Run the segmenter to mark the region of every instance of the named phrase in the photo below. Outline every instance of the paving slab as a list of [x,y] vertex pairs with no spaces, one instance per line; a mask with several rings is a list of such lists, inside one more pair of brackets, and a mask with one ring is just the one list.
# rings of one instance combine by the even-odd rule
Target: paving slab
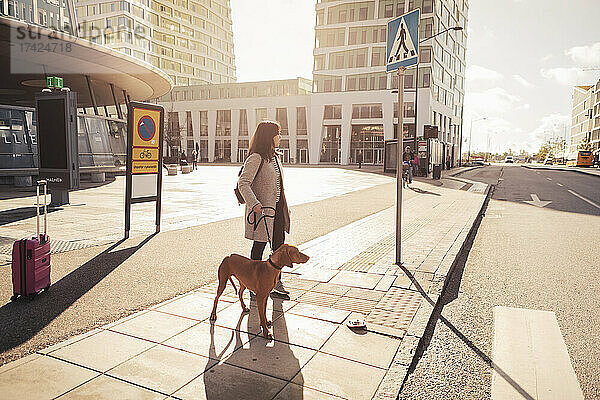
[[69,363],[49,357],[43,356],[31,357],[28,362],[22,363],[13,368],[8,368],[4,371],[0,371],[0,391],[2,399],[8,400],[35,399],[46,399],[56,397],[99,375],[97,372]]
[[111,328],[112,331],[159,343],[197,324],[198,321],[173,315],[163,313],[152,310]]
[[201,374],[206,370],[217,364],[216,360],[165,346],[159,345],[153,347],[110,370],[105,374],[130,383],[166,394],[171,394]]
[[50,356],[56,358],[67,361],[93,369],[102,372],[106,371],[129,359],[155,345],[154,343],[148,341],[114,332],[108,331],[102,331],[92,336],[88,337],[49,353]]
[[244,332],[222,327],[206,322],[202,322],[193,327],[165,341],[163,344],[178,349],[212,358],[214,360],[220,361],[224,360],[228,357],[237,349],[243,346],[247,349],[249,340],[255,336]]
[[259,336],[250,340],[248,348],[241,348],[237,350],[225,361],[226,363],[268,375],[288,381],[292,379],[308,361],[315,355],[317,351],[305,347],[297,346],[274,340],[268,340],[261,336]]
[[79,400],[95,399],[104,400],[127,399],[152,400],[165,399],[164,394],[157,393],[141,387],[135,386],[104,375],[98,377],[59,397],[59,399],[64,400],[68,399]]
[[397,339],[364,330],[357,330],[351,329],[344,325],[341,325],[319,351],[384,369],[388,369],[395,353],[400,343]]
[[293,382],[305,386],[322,391],[326,393],[353,400],[371,399],[385,374],[386,370],[370,366],[338,357],[323,353],[317,353],[302,369],[300,374],[294,378]]
[[233,399],[248,400],[270,400],[285,386],[286,381],[276,378],[227,364],[218,364],[213,367],[174,393],[173,396],[180,399],[201,400],[229,400]]

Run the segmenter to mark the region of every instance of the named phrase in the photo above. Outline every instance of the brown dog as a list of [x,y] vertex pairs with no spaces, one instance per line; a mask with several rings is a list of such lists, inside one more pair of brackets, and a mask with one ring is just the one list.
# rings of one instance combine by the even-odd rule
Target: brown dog
[[[244,313],[249,311],[243,300],[243,292],[247,288],[255,293],[258,311],[263,334],[267,338],[273,338],[268,328],[271,323],[266,319],[266,312],[267,298],[278,281],[281,270],[284,266],[292,267],[294,263],[306,263],[310,257],[302,253],[294,246],[283,244],[272,254],[268,261],[258,261],[236,254],[225,257],[219,267],[218,272],[219,283],[213,309],[209,320],[213,321],[217,320],[217,307],[218,301],[224,290],[229,279],[236,290]],[[233,275],[239,280],[240,289],[238,292],[231,277]]]

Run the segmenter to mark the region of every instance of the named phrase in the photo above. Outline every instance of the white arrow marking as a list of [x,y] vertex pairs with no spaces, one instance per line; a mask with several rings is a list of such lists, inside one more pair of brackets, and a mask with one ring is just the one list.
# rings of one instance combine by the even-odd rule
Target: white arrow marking
[[546,206],[552,202],[553,201],[541,201],[537,195],[535,194],[531,194],[532,201],[524,201],[524,202],[541,208]]

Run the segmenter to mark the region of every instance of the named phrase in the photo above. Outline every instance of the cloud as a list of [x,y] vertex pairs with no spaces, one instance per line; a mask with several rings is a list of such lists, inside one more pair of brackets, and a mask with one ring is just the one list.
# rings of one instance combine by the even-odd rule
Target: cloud
[[499,116],[509,111],[524,107],[524,104],[519,97],[510,93],[503,88],[499,87],[495,87],[481,92],[467,92],[465,96],[465,113],[469,113],[471,115],[492,116],[496,115]]
[[565,51],[565,54],[571,57],[571,58],[576,64],[581,66],[600,67],[600,41],[589,46],[576,46],[569,49]]
[[545,116],[538,120],[539,122],[538,127],[530,133],[530,139],[538,144],[537,148],[544,142],[552,137],[565,137],[568,133],[571,121],[571,115],[565,114],[553,113]]
[[533,84],[528,81],[520,75],[517,74],[512,76],[513,79],[523,86],[529,88],[533,88],[534,86]]
[[467,82],[484,81],[497,81],[503,79],[503,75],[496,71],[483,67],[476,65],[472,65],[466,68],[466,78]]
[[541,69],[540,71],[541,75],[545,78],[554,80],[561,85],[570,86],[592,84],[598,79],[594,77],[594,71],[585,72],[581,68],[575,67],[566,68],[558,67],[560,68]]

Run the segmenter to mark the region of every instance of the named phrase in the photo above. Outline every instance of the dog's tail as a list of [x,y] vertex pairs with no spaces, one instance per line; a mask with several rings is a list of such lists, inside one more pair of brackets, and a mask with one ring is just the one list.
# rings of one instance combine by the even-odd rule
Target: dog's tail
[[231,275],[229,278],[229,280],[231,283],[235,291],[236,295],[238,295],[238,291],[236,285],[234,284],[234,280],[233,282]]

